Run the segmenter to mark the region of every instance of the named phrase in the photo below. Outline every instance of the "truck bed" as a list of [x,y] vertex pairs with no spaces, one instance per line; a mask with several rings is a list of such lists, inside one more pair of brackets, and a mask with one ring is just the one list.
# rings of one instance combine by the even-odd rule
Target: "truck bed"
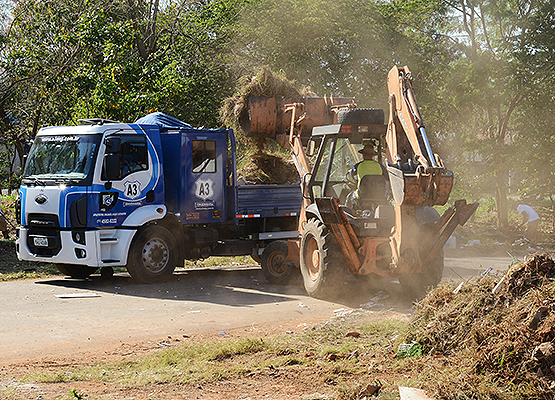
[[291,216],[298,216],[301,208],[302,198],[301,188],[298,183],[293,185],[241,185],[236,187],[237,193],[237,212],[236,218],[261,218]]

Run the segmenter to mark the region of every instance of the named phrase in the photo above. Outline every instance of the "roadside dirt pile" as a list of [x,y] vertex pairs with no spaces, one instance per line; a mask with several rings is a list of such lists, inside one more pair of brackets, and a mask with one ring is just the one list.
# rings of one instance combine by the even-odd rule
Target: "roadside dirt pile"
[[502,278],[487,274],[454,289],[454,284],[442,285],[429,293],[416,307],[407,338],[412,343],[416,342],[421,346],[423,354],[442,359],[444,363],[451,365],[458,364],[461,372],[454,379],[459,381],[437,383],[436,395],[463,391],[471,393],[488,380],[504,391],[514,391],[537,398],[554,399],[555,391],[555,263],[551,255],[545,253],[534,255],[524,263],[513,266]]
[[[282,150],[270,151],[271,147],[278,147],[271,138],[251,137],[246,136],[240,122],[248,118],[249,111],[248,104],[249,97],[273,97],[286,99],[286,103],[299,102],[303,100],[303,95],[309,93],[309,88],[300,88],[295,82],[276,75],[268,67],[261,67],[257,74],[244,76],[239,79],[235,95],[225,100],[220,112],[221,119],[226,127],[234,129],[238,143],[239,170],[238,175],[243,177],[247,181],[256,183],[275,184],[299,182],[298,174],[288,154]],[[275,146],[268,146],[270,141]]]

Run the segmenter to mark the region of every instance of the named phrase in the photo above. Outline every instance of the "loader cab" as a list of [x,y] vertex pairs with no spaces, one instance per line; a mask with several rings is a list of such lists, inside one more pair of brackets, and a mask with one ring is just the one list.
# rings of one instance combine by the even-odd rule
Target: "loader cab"
[[357,164],[363,160],[359,150],[367,144],[373,144],[378,150],[376,161],[383,165],[382,154],[386,125],[367,126],[357,125],[346,125],[336,124],[314,128],[311,140],[320,146],[315,159],[311,176],[308,184],[309,196],[312,204],[319,197],[334,197],[340,200],[340,204],[345,205],[347,200],[348,194],[356,188],[357,182],[356,176],[351,175],[353,170]]
[[[327,126],[315,127],[311,139],[319,144],[318,152],[315,158],[312,173],[307,186],[311,204],[318,208],[318,199],[332,197],[338,199],[340,206],[358,235],[365,236],[387,236],[394,223],[394,210],[386,195],[387,191],[385,184],[381,185],[371,179],[365,183],[373,189],[374,197],[368,197],[366,193],[361,193],[361,201],[353,205],[349,200],[353,192],[362,189],[358,184],[357,176],[352,174],[354,167],[364,159],[359,152],[366,144],[371,144],[379,150],[375,160],[382,164],[382,155],[386,125],[370,125],[372,126],[336,124]],[[317,211],[325,222],[324,210]],[[387,175],[379,176],[385,183]]]

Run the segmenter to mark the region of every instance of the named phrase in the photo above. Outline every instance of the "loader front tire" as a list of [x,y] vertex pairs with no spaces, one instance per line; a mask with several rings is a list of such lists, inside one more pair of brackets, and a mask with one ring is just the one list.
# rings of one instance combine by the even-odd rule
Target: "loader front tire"
[[311,297],[320,298],[333,298],[340,294],[345,273],[342,260],[340,250],[333,235],[321,221],[312,218],[305,226],[301,239],[300,248],[300,268],[305,289]]
[[[423,265],[425,272],[409,275],[399,277],[399,281],[406,294],[416,299],[424,297],[428,289],[432,288],[438,285],[442,279],[444,267],[444,250],[440,249],[435,258],[430,261],[428,265]],[[424,239],[433,234],[435,224],[440,218],[439,212],[431,207],[420,207],[415,210],[417,217],[417,222],[419,226],[419,237]],[[432,249],[423,246],[418,249],[420,254],[423,258]],[[426,243],[425,239],[422,243]]]
[[265,248],[261,258],[261,265],[263,273],[268,282],[272,284],[278,284],[283,285],[291,283],[298,277],[298,270],[292,262],[285,261],[288,255],[288,245],[286,241],[273,241]]
[[160,283],[168,280],[171,276],[177,265],[178,257],[178,249],[176,240],[172,234],[164,227],[157,225],[151,225],[139,230],[132,242],[127,265],[127,270],[134,279],[142,283]]
[[429,289],[438,285],[442,278],[444,267],[444,254],[443,249],[441,249],[428,267],[427,271],[424,273],[419,273],[410,275],[400,276],[399,281],[405,293],[410,297],[414,299],[420,299],[424,297]]

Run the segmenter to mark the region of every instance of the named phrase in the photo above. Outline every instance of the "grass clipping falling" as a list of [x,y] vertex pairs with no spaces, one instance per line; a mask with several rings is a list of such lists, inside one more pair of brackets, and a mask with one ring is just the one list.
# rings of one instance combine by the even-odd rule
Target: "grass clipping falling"
[[235,93],[233,96],[225,100],[220,110],[220,117],[225,126],[233,129],[240,138],[245,139],[245,134],[241,127],[240,121],[248,112],[248,101],[249,97],[269,97],[284,98],[286,103],[303,102],[303,92],[308,92],[309,88],[299,88],[295,82],[279,76],[275,74],[267,67],[261,67],[259,71],[253,75],[244,75],[239,79]]
[[500,284],[500,279],[486,275],[471,283],[467,283],[457,290],[453,290],[453,285],[443,285],[430,292],[416,307],[407,339],[419,343],[425,355],[443,359],[446,365],[457,365],[457,373],[452,375],[453,382],[445,382],[445,377],[438,378],[435,389],[437,398],[452,398],[454,393],[464,393],[464,398],[528,398],[553,399],[555,391],[555,264],[551,256],[545,253],[533,255],[528,261],[510,268]]
[[256,74],[243,76],[239,79],[235,95],[225,100],[220,110],[220,118],[225,126],[234,130],[237,139],[238,157],[239,161],[238,176],[243,177],[247,182],[270,184],[290,183],[299,181],[298,173],[288,152],[284,152],[271,138],[251,137],[246,136],[242,129],[240,122],[244,117],[248,116],[248,105],[249,97],[273,97],[283,99],[284,103],[302,102],[304,94],[309,92],[309,88],[300,88],[295,82],[275,74],[267,67],[262,67]]

